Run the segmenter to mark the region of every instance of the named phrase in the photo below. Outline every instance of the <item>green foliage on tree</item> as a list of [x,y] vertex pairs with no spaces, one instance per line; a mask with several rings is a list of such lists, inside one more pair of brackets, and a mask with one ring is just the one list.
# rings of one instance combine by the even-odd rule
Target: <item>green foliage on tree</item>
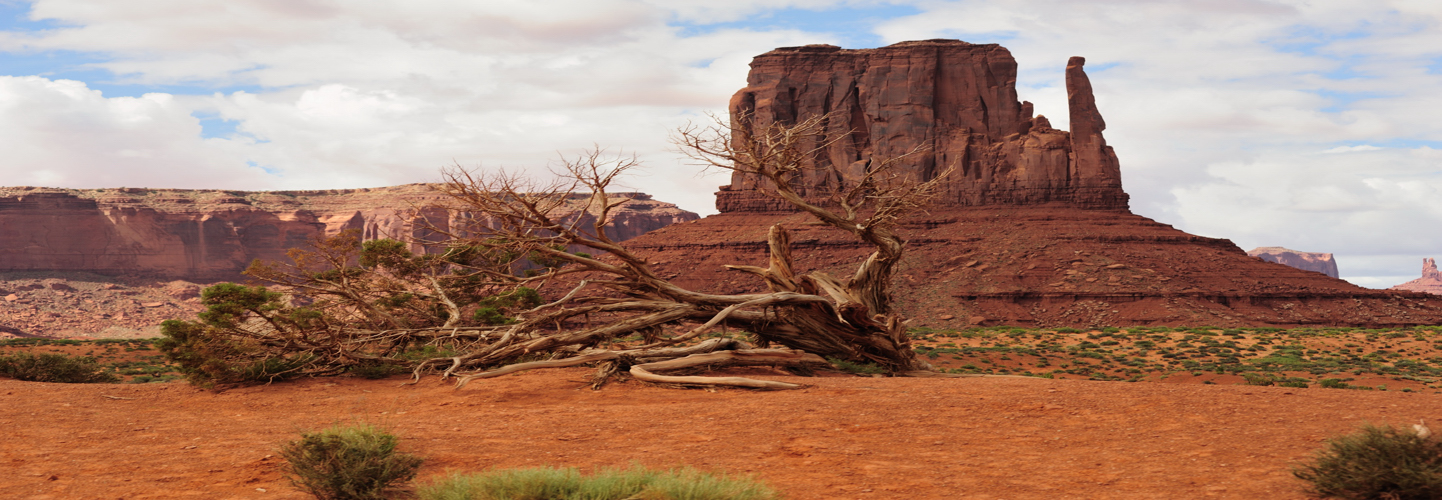
[[542,301],[535,289],[517,286],[497,277],[514,275],[513,269],[534,265],[516,257],[521,253],[465,243],[426,253],[413,252],[408,244],[389,239],[360,242],[355,231],[313,241],[310,248],[289,251],[290,265],[255,261],[245,273],[269,284],[252,286],[224,282],[204,289],[201,299],[206,308],[195,321],[170,320],[163,323],[159,349],[180,366],[191,382],[203,386],[272,382],[300,376],[352,373],[372,379],[408,371],[429,358],[416,353],[454,352],[453,341],[445,340],[441,329],[510,324],[515,311],[537,307]]

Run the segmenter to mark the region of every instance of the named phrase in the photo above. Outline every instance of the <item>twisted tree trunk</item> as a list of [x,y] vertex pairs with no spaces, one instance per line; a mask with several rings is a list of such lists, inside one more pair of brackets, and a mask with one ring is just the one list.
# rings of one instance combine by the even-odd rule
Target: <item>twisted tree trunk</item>
[[894,266],[899,260],[902,246],[894,235],[886,235],[897,244],[878,245],[879,249],[868,257],[852,279],[845,283],[826,273],[820,271],[798,275],[793,271],[788,232],[778,224],[769,230],[770,267],[764,269],[753,266],[726,266],[731,269],[754,274],[765,280],[773,294],[786,292],[825,297],[830,300],[779,304],[771,310],[732,313],[733,324],[756,333],[761,339],[835,359],[878,364],[893,372],[929,371],[935,368],[916,356],[905,333],[905,327],[899,316],[889,310],[889,296],[885,291]]

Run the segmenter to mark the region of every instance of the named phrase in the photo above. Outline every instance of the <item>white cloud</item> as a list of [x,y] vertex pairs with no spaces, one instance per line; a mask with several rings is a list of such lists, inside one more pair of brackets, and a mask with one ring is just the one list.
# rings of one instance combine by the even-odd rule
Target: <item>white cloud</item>
[[200,125],[189,109],[170,94],[147,94],[141,97],[105,98],[80,82],[32,77],[0,77],[0,131],[0,148],[6,158],[0,169],[8,184],[55,186],[133,186],[156,187],[178,185],[265,185],[265,174],[233,159],[234,144],[226,140],[199,141]]
[[[51,185],[87,185],[149,182],[170,187],[285,188],[340,188],[436,180],[443,166],[503,166],[544,171],[559,155],[595,145],[641,154],[650,168],[627,183],[697,211],[714,211],[710,195],[724,180],[700,175],[668,151],[667,132],[707,111],[722,111],[731,93],[743,86],[750,57],[778,46],[815,42],[816,36],[794,31],[718,30],[684,38],[668,23],[674,12],[636,1],[363,2],[244,0],[221,2],[162,0],[133,4],[79,0],[39,0],[31,17],[60,20],[65,27],[49,31],[0,35],[0,50],[100,52],[111,59],[94,65],[115,72],[120,83],[154,85],[261,86],[256,90],[206,96],[153,96],[169,99],[174,126],[133,129],[123,136],[136,143],[159,142],[170,146],[169,153],[149,155],[151,165],[137,163],[152,150],[138,147],[107,153],[93,149],[55,153],[83,130],[29,142],[30,160],[0,165],[0,174],[17,180],[22,172],[51,172],[42,180]],[[60,86],[87,95],[70,106],[91,108],[86,116],[120,115],[131,98],[104,98],[77,81]],[[234,137],[202,139],[194,112],[236,122]],[[97,177],[86,172],[109,156],[129,159],[123,174]],[[22,126],[32,115],[3,114],[0,125]],[[28,113],[57,114],[60,108],[35,108]],[[172,168],[195,175],[158,174]],[[277,175],[260,174],[248,161]],[[40,78],[35,85],[61,84]],[[150,116],[132,109],[136,120]]]
[[[881,22],[875,32],[887,42],[942,37],[1004,44],[1019,60],[1019,95],[1064,129],[1067,119],[1063,71],[1068,56],[1084,56],[1137,212],[1200,234],[1231,238],[1244,247],[1272,245],[1337,253],[1344,276],[1368,286],[1415,273],[1419,257],[1442,254],[1442,221],[1442,122],[1442,14],[1442,3],[1431,0],[1217,0],[1202,2],[1140,2],[1133,0],[917,0],[912,2],[812,0],[714,2],[642,0],[420,0],[402,3],[373,0],[152,0],[144,2],[36,0],[32,16],[59,21],[57,30],[0,33],[0,51],[75,51],[105,56],[93,66],[113,71],[119,83],[247,88],[215,95],[102,96],[85,83],[36,77],[0,79],[0,146],[8,156],[0,171],[12,183],[76,186],[152,185],[156,187],[339,188],[434,180],[445,164],[519,167],[540,172],[558,155],[596,144],[636,152],[649,162],[648,171],[628,183],[692,210],[708,211],[719,176],[703,177],[667,151],[667,131],[708,111],[723,111],[729,96],[743,85],[750,58],[777,46],[837,42],[836,35],[734,27],[788,8],[831,12],[909,3],[922,13]],[[202,139],[196,114],[234,121],[236,135]]]

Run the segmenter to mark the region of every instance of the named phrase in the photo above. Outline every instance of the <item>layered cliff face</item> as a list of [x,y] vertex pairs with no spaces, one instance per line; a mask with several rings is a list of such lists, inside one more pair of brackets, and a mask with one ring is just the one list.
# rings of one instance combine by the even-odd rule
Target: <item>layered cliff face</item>
[[1259,247],[1247,252],[1249,256],[1255,257],[1265,261],[1281,264],[1300,269],[1322,273],[1333,278],[1340,278],[1336,262],[1332,253],[1302,252],[1279,247]]
[[[1055,130],[1044,116],[1034,116],[1031,102],[1018,102],[1015,86],[1017,64],[1007,49],[995,44],[978,45],[955,40],[931,40],[900,43],[876,49],[849,50],[827,45],[780,48],[754,58],[746,86],[731,98],[730,109],[734,127],[763,128],[775,123],[792,124],[817,116],[829,116],[821,142],[831,144],[815,158],[797,191],[820,198],[848,180],[864,175],[871,161],[900,156],[921,145],[925,152],[905,159],[899,171],[915,180],[929,180],[945,173],[948,179],[936,204],[945,206],[1007,205],[1061,202],[1093,209],[1127,209],[1128,195],[1122,191],[1118,159],[1101,134],[1106,126],[1095,104],[1083,57],[1072,57],[1065,71],[1072,131]],[[717,195],[717,209],[722,212],[788,211],[786,206],[756,191],[756,179],[738,173]]]
[[[440,228],[456,227],[471,215],[436,207],[446,199],[429,185],[415,184],[371,189],[267,192],[174,190],[130,188],[86,190],[69,190],[38,188],[0,188],[0,271],[85,271],[103,274],[132,274],[201,281],[233,279],[254,259],[283,260],[287,249],[304,246],[315,235],[332,235],[347,229],[360,230],[365,239],[422,237],[426,230],[419,217]],[[608,235],[624,240],[670,224],[697,219],[697,215],[637,192],[617,195],[629,199],[609,222]],[[594,220],[594,215],[583,211],[585,199],[578,196],[573,216]]]
[[1391,287],[1392,290],[1404,290],[1418,292],[1423,292],[1436,295],[1442,295],[1442,273],[1438,269],[1434,259],[1430,258],[1423,258],[1422,276],[1417,279]]

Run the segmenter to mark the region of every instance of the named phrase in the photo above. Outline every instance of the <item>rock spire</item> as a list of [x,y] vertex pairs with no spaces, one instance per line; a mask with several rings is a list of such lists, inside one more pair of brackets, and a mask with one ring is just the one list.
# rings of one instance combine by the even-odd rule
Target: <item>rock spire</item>
[[1421,277],[1392,287],[1389,289],[1398,290],[1404,290],[1430,293],[1436,295],[1442,295],[1442,272],[1439,271],[1434,258],[1424,258],[1423,263]]

